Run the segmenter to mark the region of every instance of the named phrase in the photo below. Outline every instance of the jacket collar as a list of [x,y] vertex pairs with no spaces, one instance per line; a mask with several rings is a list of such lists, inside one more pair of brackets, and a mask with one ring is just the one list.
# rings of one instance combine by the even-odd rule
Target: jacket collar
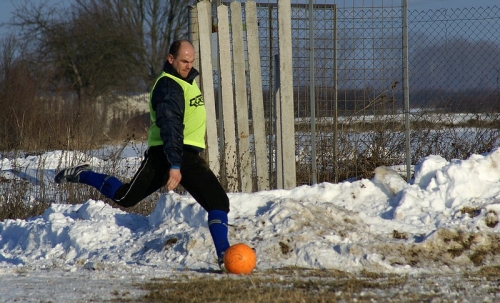
[[183,78],[173,67],[167,60],[164,65],[163,71],[167,73],[185,81],[191,84],[194,80],[199,74],[199,72],[193,67],[188,74],[186,78]]

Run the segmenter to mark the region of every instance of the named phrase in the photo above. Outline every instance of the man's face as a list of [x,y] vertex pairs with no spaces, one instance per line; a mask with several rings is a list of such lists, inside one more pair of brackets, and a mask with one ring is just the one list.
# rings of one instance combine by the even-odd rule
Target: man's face
[[173,55],[169,54],[168,59],[169,62],[182,78],[186,78],[192,68],[195,57],[195,53],[194,49],[190,43],[185,42],[180,45],[179,53],[175,59]]

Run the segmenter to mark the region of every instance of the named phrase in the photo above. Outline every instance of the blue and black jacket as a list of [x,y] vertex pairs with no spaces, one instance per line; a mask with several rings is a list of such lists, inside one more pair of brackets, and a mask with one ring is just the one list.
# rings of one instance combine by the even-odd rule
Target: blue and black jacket
[[165,154],[172,167],[176,168],[180,168],[182,158],[183,150],[186,149],[196,152],[202,151],[205,147],[205,143],[204,139],[206,128],[206,111],[201,93],[196,83],[195,78],[200,74],[193,67],[186,78],[181,77],[168,61],[164,65],[163,72],[158,78],[150,94],[150,106],[151,126],[149,132],[148,143],[149,147],[154,146],[162,145]]

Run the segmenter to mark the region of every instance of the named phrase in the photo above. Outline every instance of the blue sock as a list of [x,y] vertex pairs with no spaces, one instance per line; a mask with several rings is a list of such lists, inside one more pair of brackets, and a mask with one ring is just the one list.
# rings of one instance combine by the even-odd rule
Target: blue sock
[[208,224],[209,230],[212,236],[218,258],[222,258],[222,255],[230,246],[228,239],[228,213],[220,210],[212,210],[208,212]]
[[105,196],[111,199],[114,199],[114,196],[118,188],[122,186],[122,182],[115,177],[104,174],[97,173],[92,171],[82,171],[79,176],[79,182],[89,185],[95,188],[101,192]]

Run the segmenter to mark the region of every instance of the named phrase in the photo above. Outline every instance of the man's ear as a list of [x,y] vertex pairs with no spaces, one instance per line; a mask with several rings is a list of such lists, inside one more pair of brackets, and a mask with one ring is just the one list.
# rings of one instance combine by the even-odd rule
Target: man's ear
[[170,64],[172,64],[174,59],[173,55],[171,54],[169,54],[167,59]]

